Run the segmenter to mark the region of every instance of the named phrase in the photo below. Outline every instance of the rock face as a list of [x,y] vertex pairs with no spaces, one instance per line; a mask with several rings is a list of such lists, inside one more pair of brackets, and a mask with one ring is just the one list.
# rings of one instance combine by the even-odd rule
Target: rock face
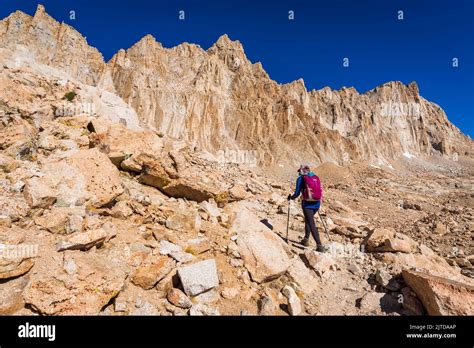
[[143,122],[172,137],[184,139],[194,144],[199,149],[226,157],[226,149],[246,151],[252,156],[245,161],[269,164],[290,158],[299,161],[314,158],[319,162],[330,159],[343,164],[345,152],[352,160],[369,159],[381,161],[397,157],[404,153],[421,154],[465,152],[469,141],[447,119],[440,107],[420,96],[416,83],[389,82],[363,94],[358,93],[354,88],[307,90],[302,79],[281,85],[270,79],[260,63],[253,64],[247,59],[240,41],[233,41],[226,35],[219,38],[215,44],[206,51],[198,46],[185,43],[169,49],[164,47],[152,37],[148,35],[126,51],[121,49],[109,62],[115,87],[120,96],[132,105]]
[[472,142],[450,123],[441,108],[420,96],[416,83],[389,82],[360,95],[354,88],[307,90],[302,79],[286,84],[280,84],[270,79],[259,62],[253,64],[247,59],[242,44],[223,35],[207,51],[194,44],[184,43],[172,48],[165,48],[149,34],[127,50],[120,49],[107,64],[96,49],[89,46],[84,38],[73,28],[50,17],[41,4],[33,17],[18,11],[0,22],[0,49],[13,51],[19,62],[29,59],[67,73],[71,77],[88,85],[105,87],[107,91],[115,92],[136,111],[141,122],[172,138],[188,141],[197,150],[209,151],[222,162],[231,162],[242,154],[240,161],[252,165],[257,163],[270,164],[289,159],[300,162],[306,160],[345,162],[348,155],[351,160],[367,159],[381,161],[398,157],[404,153],[426,155],[436,153],[447,154],[472,152]]
[[33,18],[19,10],[0,22],[0,48],[7,48],[16,51],[20,59],[33,55],[36,61],[65,71],[78,80],[89,85],[97,85],[102,82],[107,68],[99,51],[89,45],[81,34],[65,23],[59,23],[47,14],[43,6],[39,5]]
[[408,285],[417,295],[420,299],[429,315],[474,315],[474,287],[470,285],[454,281],[444,278],[434,276],[424,273],[405,270],[402,274],[405,281]]

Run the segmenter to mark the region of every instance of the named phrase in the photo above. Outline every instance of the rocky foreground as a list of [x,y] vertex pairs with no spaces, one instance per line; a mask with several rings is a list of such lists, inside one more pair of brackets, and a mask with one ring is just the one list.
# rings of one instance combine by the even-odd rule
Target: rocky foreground
[[459,163],[444,169],[440,164],[435,175],[429,162],[401,163],[392,171],[358,163],[345,168],[327,162],[316,169],[327,189],[323,209],[329,233],[319,226],[330,252],[323,254],[297,244],[303,233],[302,214],[294,202],[291,209],[289,243],[285,243],[287,203],[285,197],[292,188],[289,181],[268,170],[264,176],[257,168],[251,170],[235,164],[224,164],[203,159],[187,148],[179,150],[174,142],[150,131],[135,131],[100,118],[82,116],[54,118],[30,128],[21,123],[23,118],[11,113],[1,127],[0,184],[0,238],[2,243],[0,267],[0,314],[58,315],[77,314],[108,315],[321,315],[349,314],[356,315],[382,314],[397,315],[472,315],[474,311],[474,285],[472,269],[473,194],[468,188],[472,183],[472,167]]

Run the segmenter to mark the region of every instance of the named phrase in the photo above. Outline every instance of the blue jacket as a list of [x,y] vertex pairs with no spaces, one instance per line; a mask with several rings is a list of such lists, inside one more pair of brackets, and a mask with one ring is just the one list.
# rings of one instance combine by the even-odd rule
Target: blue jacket
[[[303,175],[301,175],[297,178],[295,191],[294,193],[291,197],[292,200],[296,199],[302,192],[305,189],[304,184]],[[308,202],[303,200],[302,203],[302,207],[305,208],[315,209],[319,209],[321,204],[321,201],[312,202]],[[315,175],[312,171],[307,175],[309,176],[313,176]]]

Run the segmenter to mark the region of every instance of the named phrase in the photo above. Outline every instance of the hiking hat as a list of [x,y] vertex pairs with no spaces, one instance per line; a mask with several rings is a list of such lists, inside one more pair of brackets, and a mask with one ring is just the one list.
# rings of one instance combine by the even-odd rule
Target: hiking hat
[[304,165],[302,164],[298,170],[298,174],[299,173],[304,175],[309,173],[310,171],[310,167],[308,165]]

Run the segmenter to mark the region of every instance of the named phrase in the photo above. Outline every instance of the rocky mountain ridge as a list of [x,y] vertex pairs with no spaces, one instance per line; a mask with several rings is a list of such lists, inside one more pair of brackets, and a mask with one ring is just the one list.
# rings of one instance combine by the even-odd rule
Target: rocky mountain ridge
[[405,154],[424,156],[436,154],[446,156],[472,155],[472,141],[451,124],[441,108],[420,96],[416,83],[389,82],[360,95],[354,88],[307,90],[302,79],[286,84],[280,84],[270,79],[260,63],[252,64],[247,58],[240,42],[230,40],[226,34],[207,50],[192,44],[184,43],[172,48],[165,48],[149,34],[127,50],[120,50],[107,64],[96,49],[89,46],[84,38],[70,26],[57,22],[45,12],[41,4],[33,17],[18,11],[0,22],[0,47],[15,52],[17,63],[27,56],[38,62],[67,73],[73,80],[117,94],[130,106],[137,115],[141,125],[190,144],[195,150],[216,156],[219,151],[230,150],[254,152],[260,164],[267,165],[288,162],[302,162],[319,163],[327,161],[346,164],[350,161],[368,160],[376,164],[384,164]]

